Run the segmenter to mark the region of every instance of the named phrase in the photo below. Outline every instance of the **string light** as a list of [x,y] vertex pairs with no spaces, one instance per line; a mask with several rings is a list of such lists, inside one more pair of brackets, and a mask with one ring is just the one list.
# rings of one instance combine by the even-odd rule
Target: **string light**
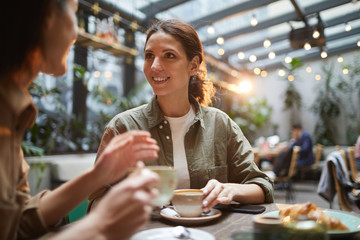
[[263,43],[263,45],[266,49],[267,48],[271,45],[271,41],[269,39],[265,39]]
[[304,49],[306,50],[310,50],[311,48],[311,46],[309,42],[306,42],[304,45]]
[[345,24],[345,31],[349,32],[350,30],[351,32],[352,28],[350,24],[346,23]]
[[339,63],[342,63],[344,59],[342,58],[344,57],[339,56],[337,59],[338,64]]
[[318,39],[320,36],[320,32],[319,31],[315,29],[313,32],[313,35],[312,35],[314,39]]
[[342,71],[343,74],[346,75],[349,73],[349,70],[346,68],[345,67]]
[[254,55],[250,55],[249,60],[249,61],[253,63],[253,61],[254,63],[257,59],[256,55],[252,54]]
[[261,73],[261,69],[259,68],[254,68],[253,72],[254,70],[254,74],[259,75]]
[[251,18],[250,25],[251,23],[251,26],[255,27],[258,23],[258,21],[255,14],[253,14]]
[[222,37],[218,37],[216,41],[218,45],[223,45],[224,43],[224,38]]
[[207,30],[208,33],[211,34],[215,34],[215,28],[211,25],[210,25]]
[[317,74],[315,76],[315,80],[319,81],[321,79],[321,75]]
[[323,58],[323,59],[327,58],[328,55],[326,51],[324,49],[321,53],[321,58]]
[[220,48],[218,49],[218,53],[220,56],[224,55],[225,52],[224,49]]
[[286,56],[284,60],[286,63],[291,63],[292,59],[290,56]]
[[268,57],[269,59],[273,59],[277,56],[276,55],[274,51],[270,51],[272,52],[269,52]]
[[241,60],[245,58],[245,56],[244,52],[240,51],[239,51],[237,55],[240,60],[241,58]]
[[282,69],[281,68],[278,72],[278,75],[282,77],[285,76],[285,71]]
[[312,68],[309,66],[306,67],[306,72],[310,73],[311,71],[312,73]]
[[293,80],[294,82],[294,76],[293,75],[289,75],[288,77],[288,81],[292,82]]
[[360,40],[357,41],[357,46],[360,47]]
[[260,74],[262,77],[266,77],[268,74],[266,70],[262,70]]

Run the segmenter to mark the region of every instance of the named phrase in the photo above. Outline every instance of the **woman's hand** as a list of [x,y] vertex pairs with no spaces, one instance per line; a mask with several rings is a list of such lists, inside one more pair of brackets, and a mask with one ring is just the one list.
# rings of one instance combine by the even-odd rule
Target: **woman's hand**
[[113,137],[100,156],[95,165],[95,172],[97,172],[97,179],[102,180],[103,185],[112,183],[122,178],[127,173],[128,169],[135,166],[138,161],[148,161],[157,159],[159,148],[155,140],[151,137],[149,132],[145,131],[129,131]]
[[234,195],[234,190],[231,185],[227,184],[220,183],[220,182],[214,179],[210,179],[212,180],[209,180],[206,186],[202,189],[205,196],[203,203],[204,212],[207,212],[218,203],[226,204],[230,204],[233,199]]
[[149,220],[149,217],[152,210],[150,203],[158,194],[157,188],[153,188],[158,180],[158,176],[154,173],[141,174],[142,169],[138,167],[134,171],[129,177],[112,187],[95,208],[95,212],[101,225],[105,227],[104,232],[109,239],[122,239],[130,236],[138,229]]
[[265,193],[259,185],[255,184],[221,183],[214,179],[208,180],[208,184],[202,189],[204,193],[205,197],[203,204],[204,212],[208,211],[218,203],[225,204],[229,204],[233,201],[243,204],[257,204],[265,202]]

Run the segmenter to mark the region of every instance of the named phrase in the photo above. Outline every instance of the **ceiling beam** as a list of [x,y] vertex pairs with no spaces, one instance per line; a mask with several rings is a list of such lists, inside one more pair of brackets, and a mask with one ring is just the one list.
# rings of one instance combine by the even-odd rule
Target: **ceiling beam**
[[218,11],[215,11],[210,14],[194,20],[188,23],[198,29],[204,26],[212,24],[216,21],[218,21],[231,16],[234,15],[257,8],[267,5],[274,2],[279,1],[277,0],[258,0],[254,1],[249,1],[245,2],[235,5],[229,7]]
[[[345,31],[337,34],[333,34],[328,36],[325,36],[326,42],[326,43],[330,43],[332,41],[351,36],[360,33],[360,27],[356,28],[353,28],[351,31],[347,32]],[[278,56],[282,54],[291,53],[289,52],[294,51],[294,49],[290,47],[287,47],[287,48],[276,50],[278,51],[274,51]],[[264,53],[260,55],[257,55],[257,61],[258,61],[269,58],[268,57],[268,53]],[[239,64],[243,64],[247,62],[247,60],[239,60],[238,62]]]
[[[270,40],[272,44],[288,39],[289,35],[289,33],[285,33],[285,34],[278,35],[273,37],[267,37],[265,36],[264,38],[246,45],[239,46],[237,47],[233,47],[229,50],[225,49],[225,53],[222,57],[223,60],[227,59],[230,55],[236,54],[240,51],[244,52],[249,50],[253,50],[255,48],[259,48],[263,46],[263,42],[266,38]],[[335,18],[327,20],[326,22],[323,22],[325,27],[331,27],[339,24],[343,24],[345,22],[349,22],[354,20],[359,19],[359,13],[358,11],[354,11],[354,12]]]
[[[258,23],[255,27],[250,26],[246,26],[242,28],[239,28],[223,34],[222,36],[225,40],[225,41],[230,39],[234,37],[237,37],[241,35],[257,31],[277,25],[285,22],[296,21],[297,19],[297,15],[294,11],[289,13],[286,13],[274,18],[267,19],[263,21]],[[316,13],[320,11],[339,6],[353,1],[351,0],[337,0],[335,1],[326,1],[314,4],[309,6],[304,9],[305,15],[308,15]],[[206,46],[216,44],[217,37],[214,37],[203,41],[203,45]]]
[[[358,48],[355,42],[354,44],[350,44],[334,48],[327,50],[328,56],[334,55],[348,51],[352,50],[356,50],[359,51],[359,46]],[[301,59],[303,62],[319,58],[320,52],[318,51],[316,52],[315,52],[298,57],[297,58]],[[265,69],[268,71],[271,70],[284,67],[284,66],[283,62],[277,62],[269,64],[267,64]]]
[[171,8],[175,7],[191,0],[158,0],[160,1],[152,2],[151,2],[147,5],[139,9],[139,11],[143,12],[148,18],[152,18],[156,14],[167,10]]

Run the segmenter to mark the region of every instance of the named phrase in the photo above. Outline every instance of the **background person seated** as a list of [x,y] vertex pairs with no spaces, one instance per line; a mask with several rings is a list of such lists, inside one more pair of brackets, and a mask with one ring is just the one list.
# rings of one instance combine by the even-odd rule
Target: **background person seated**
[[313,146],[312,139],[310,135],[307,131],[303,130],[301,124],[294,124],[292,127],[292,133],[291,146],[299,146],[301,149],[299,153],[299,156],[297,160],[296,165],[298,167],[306,166],[310,166],[314,163],[315,159],[313,151]]

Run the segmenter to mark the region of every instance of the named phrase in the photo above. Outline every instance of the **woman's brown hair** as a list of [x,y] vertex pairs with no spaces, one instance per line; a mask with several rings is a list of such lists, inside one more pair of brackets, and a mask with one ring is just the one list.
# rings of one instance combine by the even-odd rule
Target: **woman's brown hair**
[[162,31],[172,36],[180,42],[187,55],[187,59],[190,61],[197,56],[199,57],[200,69],[198,73],[190,77],[189,84],[189,101],[191,96],[195,97],[199,102],[202,106],[206,106],[210,105],[215,94],[215,89],[212,82],[206,78],[206,67],[204,61],[204,56],[202,44],[194,28],[189,24],[177,19],[170,19],[168,20],[161,20],[156,22],[149,28],[145,44],[145,47],[150,37],[155,33],[159,31]]

